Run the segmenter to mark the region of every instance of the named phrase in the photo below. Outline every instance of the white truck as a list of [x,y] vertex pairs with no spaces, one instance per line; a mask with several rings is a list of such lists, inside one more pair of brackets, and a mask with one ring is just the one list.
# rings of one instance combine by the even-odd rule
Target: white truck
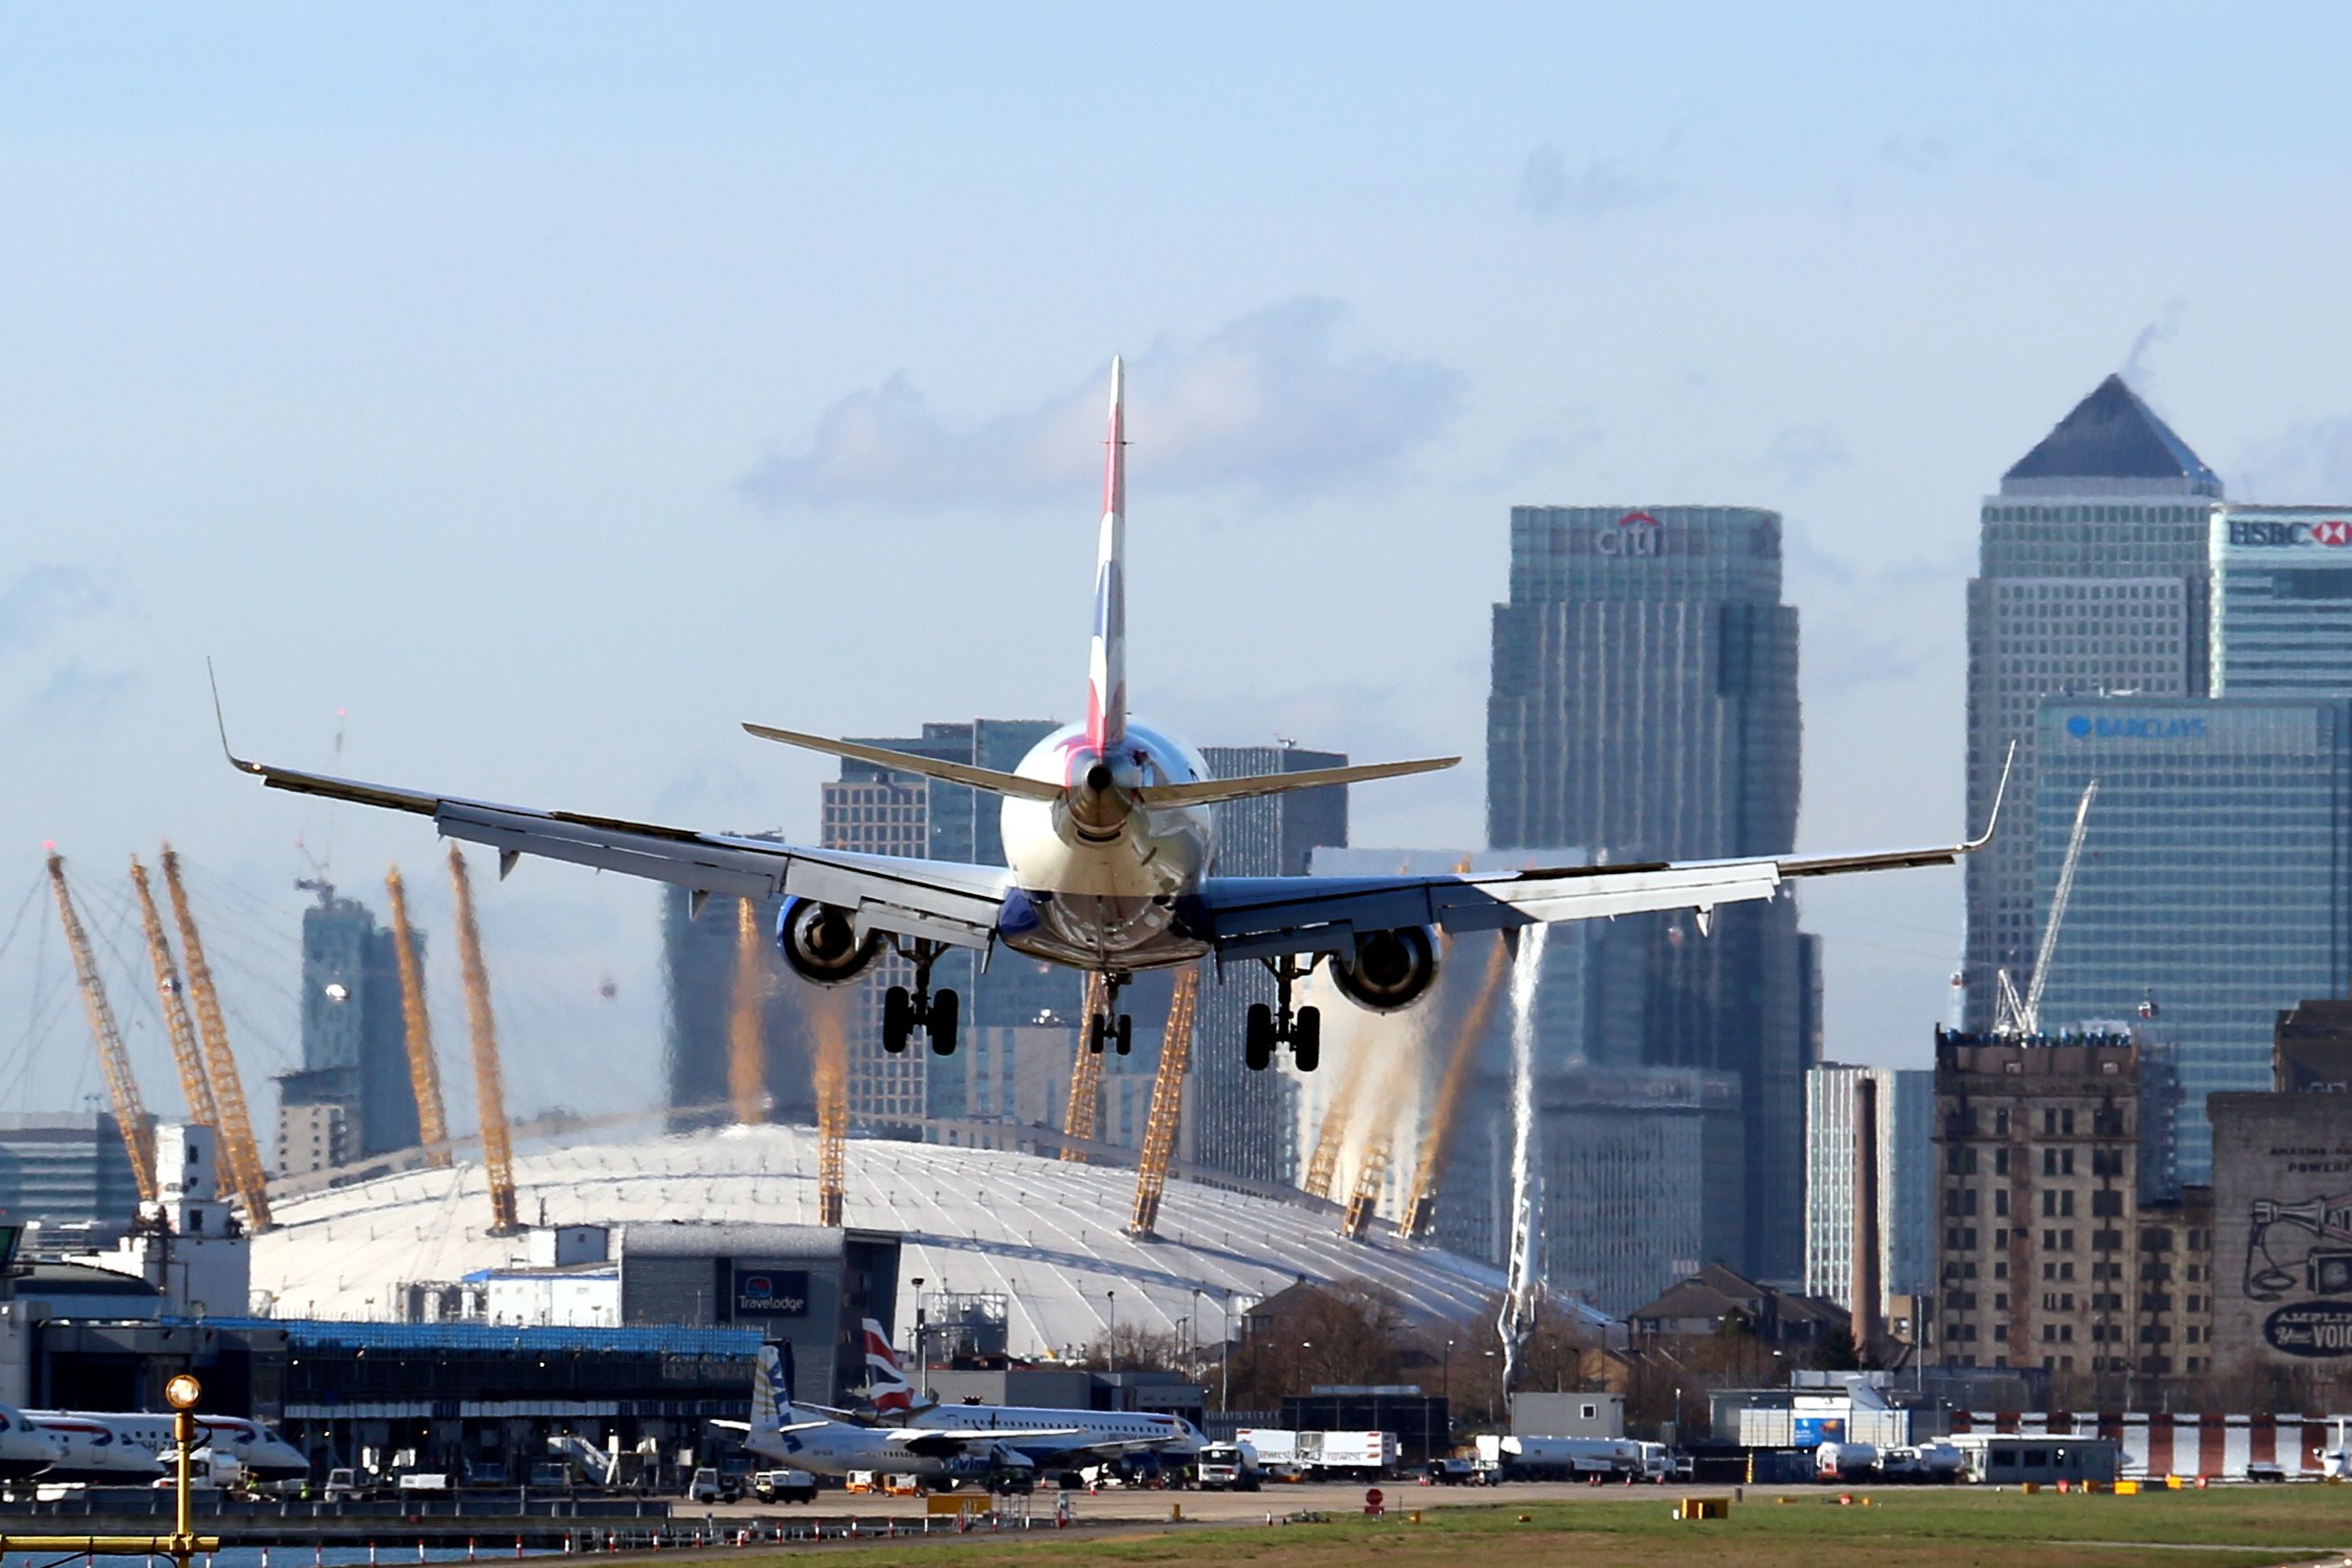
[[1398,1462],[1398,1442],[1393,1433],[1368,1431],[1332,1431],[1245,1428],[1236,1433],[1236,1441],[1253,1449],[1267,1477],[1277,1478],[1292,1470],[1303,1480],[1378,1479],[1394,1472]]
[[1616,1438],[1480,1434],[1475,1440],[1481,1466],[1499,1477],[1517,1479],[1585,1479],[1595,1475],[1663,1481],[1672,1478],[1672,1455],[1664,1445]]
[[1256,1493],[1262,1484],[1263,1474],[1257,1452],[1247,1441],[1205,1444],[1197,1456],[1197,1483],[1203,1491],[1224,1490]]

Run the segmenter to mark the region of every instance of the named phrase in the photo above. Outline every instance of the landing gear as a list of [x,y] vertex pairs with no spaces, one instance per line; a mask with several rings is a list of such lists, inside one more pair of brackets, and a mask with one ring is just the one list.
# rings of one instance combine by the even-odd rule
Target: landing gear
[[1107,972],[1103,977],[1105,988],[1105,1007],[1089,1019],[1087,1027],[1087,1048],[1092,1053],[1100,1054],[1108,1043],[1122,1056],[1129,1054],[1132,1047],[1132,1017],[1118,1010],[1119,993],[1129,982],[1130,976]]
[[925,1029],[935,1055],[951,1056],[958,1043],[960,1004],[958,994],[950,988],[933,994],[929,985],[931,967],[947,949],[947,944],[920,938],[898,946],[899,952],[915,966],[915,983],[912,991],[903,986],[891,986],[884,994],[882,1016],[882,1043],[887,1052],[904,1052],[916,1028]]
[[1254,1004],[1248,1010],[1244,1032],[1245,1063],[1252,1072],[1269,1068],[1276,1047],[1286,1042],[1291,1047],[1294,1068],[1302,1073],[1314,1072],[1320,1058],[1320,1010],[1312,1005],[1293,1009],[1291,1000],[1294,983],[1311,973],[1319,957],[1313,954],[1303,960],[1287,955],[1279,958],[1260,960],[1278,982],[1278,999],[1276,1005]]

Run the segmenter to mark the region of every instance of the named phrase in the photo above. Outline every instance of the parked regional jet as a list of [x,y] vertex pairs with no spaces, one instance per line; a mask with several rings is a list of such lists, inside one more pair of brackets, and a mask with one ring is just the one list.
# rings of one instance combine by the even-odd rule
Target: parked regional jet
[[[51,1481],[85,1480],[113,1483],[134,1483],[164,1476],[174,1444],[174,1416],[168,1413],[108,1413],[30,1409],[20,1415],[58,1442],[62,1457],[40,1479]],[[216,1452],[230,1457],[256,1480],[292,1479],[308,1474],[308,1459],[267,1425],[245,1417],[199,1414],[194,1417],[199,1439]]]
[[973,1399],[951,1404],[916,1399],[880,1323],[869,1318],[862,1323],[869,1372],[869,1401],[878,1414],[903,1413],[904,1421],[936,1430],[989,1433],[1016,1428],[1068,1428],[1074,1437],[1019,1441],[1015,1445],[1031,1460],[1061,1469],[1078,1468],[1123,1452],[1138,1450],[1190,1458],[1207,1439],[1198,1428],[1181,1417],[1162,1413],[1106,1411],[1070,1407],[1026,1407],[989,1404]]
[[[987,1407],[946,1407],[926,1414],[919,1425],[882,1426],[837,1417],[822,1407],[797,1404],[792,1398],[792,1360],[789,1345],[764,1345],[756,1360],[751,1420],[744,1429],[745,1449],[763,1459],[821,1474],[845,1475],[856,1470],[914,1474],[928,1480],[994,1482],[1007,1475],[1034,1477],[1041,1467],[1062,1471],[1095,1465],[1134,1451],[1182,1447],[1176,1418],[1074,1411],[994,1412],[1006,1417],[1027,1415],[1071,1418],[1029,1424],[1009,1420],[931,1421],[950,1408],[988,1414]],[[1185,1426],[1196,1444],[1199,1434]]]
[[1989,835],[1949,846],[1854,855],[1554,868],[1512,872],[1333,878],[1216,876],[1210,808],[1220,802],[1414,774],[1453,766],[1452,757],[1212,779],[1198,751],[1129,716],[1126,664],[1123,385],[1114,359],[1085,719],[1042,740],[1011,773],[750,723],[744,728],[760,738],[999,795],[1007,868],[813,848],[564,812],[528,809],[229,758],[271,787],[431,816],[442,835],[495,847],[503,877],[525,853],[669,881],[688,889],[690,911],[711,896],[782,901],[775,937],[789,967],[815,984],[843,985],[893,950],[913,965],[913,987],[892,985],[883,1001],[883,1045],[901,1052],[920,1028],[937,1054],[952,1053],[960,1032],[958,994],[930,987],[933,966],[950,949],[1008,949],[1099,974],[1105,1002],[1088,1021],[1089,1048],[1128,1050],[1132,1031],[1118,995],[1138,971],[1196,962],[1261,962],[1277,980],[1277,1001],[1251,1006],[1243,1040],[1249,1067],[1263,1070],[1286,1044],[1299,1071],[1312,1071],[1320,1056],[1320,1011],[1292,1005],[1295,983],[1326,962],[1336,988],[1355,1004],[1382,1013],[1408,1007],[1430,991],[1441,960],[1439,937],[1652,911],[1694,909],[1703,933],[1721,904],[1771,898],[1790,879],[1949,863],[1981,846]]
[[0,1482],[25,1479],[49,1472],[63,1457],[63,1448],[55,1437],[40,1429],[25,1412],[12,1405],[0,1403]]

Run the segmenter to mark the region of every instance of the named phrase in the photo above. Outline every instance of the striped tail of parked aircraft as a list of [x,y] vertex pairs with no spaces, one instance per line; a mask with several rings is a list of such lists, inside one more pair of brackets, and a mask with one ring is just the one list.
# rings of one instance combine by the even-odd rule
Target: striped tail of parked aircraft
[[1693,909],[1704,932],[1720,905],[1771,898],[1790,880],[1948,863],[1983,846],[1993,830],[1954,845],[1862,854],[1561,867],[1523,871],[1376,877],[1239,878],[1216,876],[1210,809],[1221,802],[1416,774],[1454,766],[1456,756],[1213,779],[1199,752],[1128,713],[1123,376],[1114,359],[1085,721],[1047,736],[1010,773],[756,723],[743,727],[764,739],[1001,796],[1006,867],[896,858],[784,844],[576,812],[518,808],[439,792],[336,778],[238,757],[221,731],[231,763],[274,788],[430,816],[441,835],[494,847],[503,878],[526,853],[671,882],[688,889],[690,911],[711,896],[782,901],[775,937],[790,968],[817,985],[846,984],[890,951],[911,963],[913,986],[891,986],[883,1006],[883,1045],[903,1052],[919,1029],[941,1056],[955,1051],[960,1013],[957,993],[931,987],[933,965],[951,949],[1003,949],[1100,975],[1104,1003],[1086,1023],[1089,1049],[1128,1048],[1132,1027],[1118,998],[1137,972],[1196,962],[1263,964],[1277,980],[1276,1002],[1250,1007],[1243,1042],[1248,1066],[1263,1070],[1284,1046],[1301,1072],[1315,1068],[1322,1039],[1318,1008],[1292,1005],[1295,983],[1326,963],[1335,988],[1357,1006],[1383,1013],[1412,1006],[1432,989],[1446,936],[1653,911]]

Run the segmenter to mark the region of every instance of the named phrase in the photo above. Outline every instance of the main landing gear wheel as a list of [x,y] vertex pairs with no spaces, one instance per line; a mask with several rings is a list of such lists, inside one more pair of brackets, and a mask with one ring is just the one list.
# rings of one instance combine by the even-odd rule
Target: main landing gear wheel
[[1252,1004],[1247,1012],[1244,1034],[1245,1063],[1250,1071],[1263,1071],[1270,1067],[1276,1039],[1273,1009],[1265,1003]]
[[924,1028],[935,1054],[948,1057],[957,1050],[960,1000],[953,989],[931,993],[928,983],[932,966],[946,949],[946,944],[916,938],[898,950],[915,966],[915,983],[912,991],[903,986],[890,986],[883,998],[882,1045],[891,1054],[905,1051],[915,1028]]
[[1312,1073],[1318,1065],[1320,1051],[1320,1013],[1318,1008],[1309,1006],[1299,1008],[1292,1028],[1291,1042],[1294,1067],[1301,1073]]
[[1115,1029],[1116,1053],[1122,1056],[1130,1055],[1132,1048],[1132,1020],[1131,1015],[1121,1014],[1118,1018]]
[[1278,995],[1275,1005],[1253,1004],[1247,1011],[1244,1033],[1245,1063],[1251,1071],[1263,1071],[1270,1066],[1276,1048],[1286,1043],[1291,1047],[1294,1068],[1302,1073],[1314,1072],[1320,1058],[1320,1011],[1312,1006],[1292,1009],[1292,993],[1295,983],[1312,973],[1321,956],[1310,954],[1302,960],[1292,955],[1260,960],[1277,981]]

